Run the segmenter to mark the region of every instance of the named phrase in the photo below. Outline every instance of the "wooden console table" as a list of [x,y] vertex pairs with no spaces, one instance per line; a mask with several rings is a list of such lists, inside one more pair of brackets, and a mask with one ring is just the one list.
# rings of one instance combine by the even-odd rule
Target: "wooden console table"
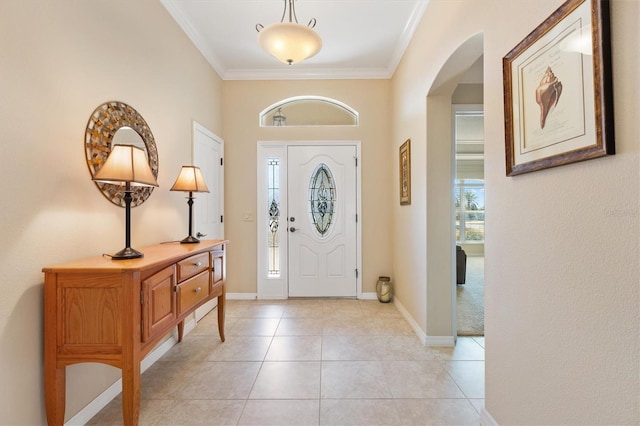
[[224,342],[225,277],[226,273],[226,240],[211,240],[193,244],[168,243],[142,248],[144,258],[127,260],[114,260],[102,256],[42,268],[45,275],[44,292],[44,378],[47,421],[50,426],[64,424],[66,380],[65,371],[67,365],[84,362],[100,362],[122,369],[122,395],[124,425],[136,425],[139,417],[140,387],[140,362],[150,350],[177,325],[178,341],[182,341],[185,318],[206,302],[218,296],[218,325],[220,337]]

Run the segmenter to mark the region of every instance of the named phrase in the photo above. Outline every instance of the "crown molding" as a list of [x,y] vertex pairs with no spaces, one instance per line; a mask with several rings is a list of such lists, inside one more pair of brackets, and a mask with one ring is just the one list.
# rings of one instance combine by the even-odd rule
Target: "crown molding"
[[369,69],[351,68],[320,69],[304,68],[295,68],[294,64],[291,69],[245,69],[227,70],[224,74],[219,76],[224,80],[290,80],[345,79],[389,79],[392,75],[387,69],[373,68]]
[[392,77],[404,54],[426,10],[429,0],[417,2],[407,23],[402,32],[401,36],[387,68],[389,71],[389,78]]
[[206,41],[192,25],[188,18],[183,14],[180,8],[176,6],[175,0],[160,0],[161,3],[198,50],[220,77],[224,76],[225,70],[217,56],[206,42]]

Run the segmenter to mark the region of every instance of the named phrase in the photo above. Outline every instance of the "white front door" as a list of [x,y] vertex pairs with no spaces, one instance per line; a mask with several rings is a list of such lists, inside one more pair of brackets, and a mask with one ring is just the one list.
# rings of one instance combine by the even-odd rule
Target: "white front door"
[[[200,168],[206,184],[210,193],[195,193],[194,209],[194,236],[200,239],[224,239],[223,211],[224,189],[223,154],[223,140],[198,123],[193,122],[193,165]],[[197,322],[217,305],[217,297],[197,309],[195,313]]]
[[356,147],[352,145],[331,145],[327,146],[288,146],[287,182],[288,210],[286,227],[288,239],[289,297],[357,297],[357,196]]

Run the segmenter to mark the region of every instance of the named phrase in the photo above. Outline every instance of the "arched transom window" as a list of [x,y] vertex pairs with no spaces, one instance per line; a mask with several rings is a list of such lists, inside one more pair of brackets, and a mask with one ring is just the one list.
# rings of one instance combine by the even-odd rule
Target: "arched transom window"
[[358,126],[359,122],[359,116],[357,111],[345,104],[336,100],[329,98],[317,96],[299,96],[282,100],[268,107],[259,114],[260,127],[300,126]]

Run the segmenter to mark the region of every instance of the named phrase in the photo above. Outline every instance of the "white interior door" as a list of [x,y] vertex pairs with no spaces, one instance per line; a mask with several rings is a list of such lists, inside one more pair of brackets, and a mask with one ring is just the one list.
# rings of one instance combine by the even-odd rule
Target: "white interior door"
[[210,193],[195,193],[194,212],[194,232],[196,237],[200,239],[220,239],[224,238],[223,215],[223,184],[224,177],[222,160],[223,156],[223,141],[198,123],[194,122],[193,135],[193,165],[200,167],[204,179]]
[[357,297],[357,195],[356,146],[334,146],[288,146],[288,167],[287,168],[288,220],[287,227],[289,259],[289,297]]
[[[224,239],[223,213],[224,187],[223,154],[223,140],[198,123],[193,122],[193,165],[200,167],[205,182],[210,192],[206,193],[195,193],[194,209],[194,236],[200,239]],[[217,297],[196,310],[196,321],[198,321],[217,305]]]

